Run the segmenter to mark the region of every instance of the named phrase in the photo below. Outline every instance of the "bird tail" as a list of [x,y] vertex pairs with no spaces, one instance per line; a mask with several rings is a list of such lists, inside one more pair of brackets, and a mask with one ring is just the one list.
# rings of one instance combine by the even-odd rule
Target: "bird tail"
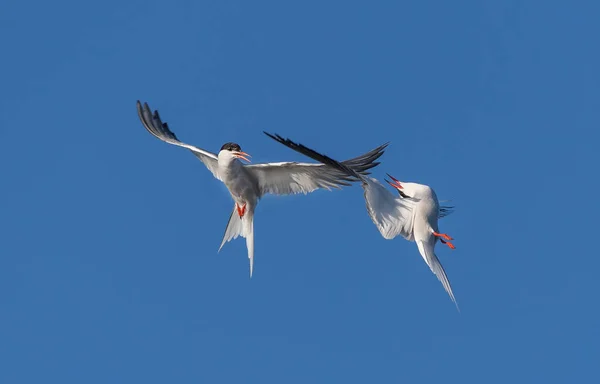
[[237,238],[239,236],[245,237],[248,250],[248,257],[250,260],[250,276],[252,277],[253,268],[254,248],[253,218],[254,214],[253,209],[248,209],[242,218],[239,217],[235,204],[229,219],[222,241],[218,251],[219,252],[225,243]]
[[425,261],[430,268],[432,272],[436,275],[458,310],[460,311],[452,290],[451,286],[444,269],[438,258],[435,254],[433,245],[430,242],[419,240],[417,244],[419,251]]
[[254,242],[253,219],[253,212],[248,212],[244,217],[244,233],[242,234],[246,239],[246,243],[248,252],[248,256],[250,265],[250,279],[252,276],[253,271],[254,255]]

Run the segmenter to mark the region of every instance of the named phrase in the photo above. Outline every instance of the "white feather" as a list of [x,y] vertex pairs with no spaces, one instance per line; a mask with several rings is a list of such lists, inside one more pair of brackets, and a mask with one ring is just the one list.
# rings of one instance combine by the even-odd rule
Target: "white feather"
[[399,235],[403,236],[406,240],[413,240],[413,229],[415,213],[414,207],[418,204],[418,200],[410,198],[404,198],[396,197],[377,180],[373,178],[365,178],[363,183],[364,195],[367,210],[369,215],[383,237],[387,239],[392,239]]

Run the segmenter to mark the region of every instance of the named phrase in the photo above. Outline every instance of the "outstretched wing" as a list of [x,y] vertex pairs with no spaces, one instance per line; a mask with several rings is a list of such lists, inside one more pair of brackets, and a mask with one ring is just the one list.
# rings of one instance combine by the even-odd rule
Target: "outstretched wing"
[[[264,132],[270,137],[284,145],[315,160],[328,165],[362,181],[366,206],[369,215],[383,237],[387,239],[391,239],[399,235],[401,235],[408,240],[413,240],[414,205],[419,201],[417,199],[407,198],[401,199],[395,196],[374,178],[366,177],[364,172],[359,172],[352,166],[348,164],[351,161],[339,162],[329,157],[303,145],[284,138],[278,135],[272,135]],[[381,147],[387,148],[388,142]]]
[[215,177],[220,180],[218,173],[218,160],[216,154],[182,142],[178,140],[175,134],[169,129],[168,124],[162,122],[157,110],[155,110],[153,114],[147,103],[142,104],[138,99],[137,104],[137,109],[140,120],[148,132],[162,141],[188,149],[197,157],[202,161]]
[[[337,168],[320,163],[309,163],[283,162],[281,163],[269,163],[248,165],[244,167],[247,171],[253,174],[258,181],[258,185],[261,196],[268,193],[281,195],[283,194],[302,193],[306,194],[320,188],[329,189],[350,185],[351,182],[358,181],[355,177]],[[366,175],[368,170],[380,164],[376,161],[383,153],[387,143],[369,152],[344,162],[347,166],[360,173]]]
[[367,170],[380,164],[379,162],[375,162],[384,152],[389,143],[386,143],[363,155],[341,162],[339,162],[329,157],[303,145],[295,142],[290,139],[285,139],[281,136],[277,134],[272,134],[262,131],[268,136],[274,140],[302,154],[331,167],[335,168],[353,178],[363,181],[363,175],[371,174]]

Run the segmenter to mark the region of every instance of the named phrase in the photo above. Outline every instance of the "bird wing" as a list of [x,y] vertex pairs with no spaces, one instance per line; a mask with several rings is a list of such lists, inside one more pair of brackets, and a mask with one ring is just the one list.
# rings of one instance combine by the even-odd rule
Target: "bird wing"
[[[325,164],[341,171],[347,175],[361,180],[363,184],[364,195],[368,213],[374,223],[384,238],[391,239],[399,235],[401,235],[408,240],[413,240],[413,227],[414,207],[418,201],[417,199],[407,198],[401,199],[396,197],[375,179],[367,177],[365,172],[357,171],[355,166],[349,163],[354,159],[344,162],[339,162],[329,157],[303,145],[284,138],[278,135],[274,135],[264,132],[270,137],[284,145],[315,160]],[[378,148],[385,148],[390,143],[387,143]]]
[[175,134],[169,129],[168,124],[162,122],[157,110],[155,110],[153,114],[147,103],[142,104],[137,100],[137,108],[139,117],[146,130],[159,139],[170,144],[176,145],[188,149],[197,157],[202,161],[215,177],[220,180],[218,173],[218,159],[216,154],[182,142],[178,140]]
[[383,237],[387,239],[392,239],[399,235],[410,241],[414,239],[413,232],[415,212],[415,207],[419,200],[412,198],[400,198],[395,196],[388,190],[377,180],[373,178],[366,178],[363,184],[364,196],[368,213],[374,223],[377,227]]
[[454,212],[454,207],[452,206],[440,206],[438,216],[438,218],[442,218],[447,216]]
[[[247,165],[243,167],[254,176],[258,183],[259,191],[261,196],[268,193],[281,195],[285,194],[308,193],[320,188],[329,189],[350,185],[351,182],[357,181],[356,177],[352,176],[341,170],[321,163],[280,162],[282,163],[270,163]],[[376,160],[382,155],[387,145],[386,143],[360,156],[345,161],[344,164],[360,174],[367,175],[367,171],[379,164]]]
[[279,163],[268,163],[248,165],[244,167],[257,181],[260,196],[270,193],[271,194],[281,195],[302,193],[306,194],[320,188],[330,190],[334,188],[338,189],[342,186],[349,186],[351,179],[347,176],[337,170],[317,164],[289,162],[283,162]]
[[[438,219],[440,219],[447,216],[453,212],[454,212],[454,208],[453,206],[445,205],[440,205],[440,208],[438,214]],[[444,201],[440,201],[440,203],[441,203],[449,200],[442,200]]]
[[437,257],[434,252],[435,241],[426,241],[418,240],[417,243],[419,251],[425,261],[431,270],[437,277],[452,300],[455,304],[458,310],[458,305],[454,296],[451,286],[444,269],[442,265]]

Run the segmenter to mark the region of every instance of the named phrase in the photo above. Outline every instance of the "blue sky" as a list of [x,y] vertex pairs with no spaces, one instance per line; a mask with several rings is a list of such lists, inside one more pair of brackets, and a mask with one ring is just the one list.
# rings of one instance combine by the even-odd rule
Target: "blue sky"
[[[3,183],[0,192],[0,383],[308,383],[345,382],[558,383],[595,381],[600,352],[596,236],[600,90],[597,2],[518,1],[418,2],[310,2],[177,1],[31,2],[8,0],[0,5],[1,66],[0,81],[0,166]],[[383,239],[366,214],[360,186],[302,196],[264,198],[257,209],[255,274],[250,281],[244,241],[238,239],[216,254],[233,203],[224,188],[189,152],[161,142],[145,132],[134,110],[137,98],[150,103],[182,140],[216,152],[226,141],[236,141],[259,162],[305,159],[261,134],[263,130],[280,133],[339,159],[355,156],[389,140],[391,144],[373,175],[382,179],[386,171],[400,179],[431,184],[441,199],[451,199],[458,209],[439,226],[456,239],[456,251],[436,247],[462,310],[459,314],[411,242]]]

